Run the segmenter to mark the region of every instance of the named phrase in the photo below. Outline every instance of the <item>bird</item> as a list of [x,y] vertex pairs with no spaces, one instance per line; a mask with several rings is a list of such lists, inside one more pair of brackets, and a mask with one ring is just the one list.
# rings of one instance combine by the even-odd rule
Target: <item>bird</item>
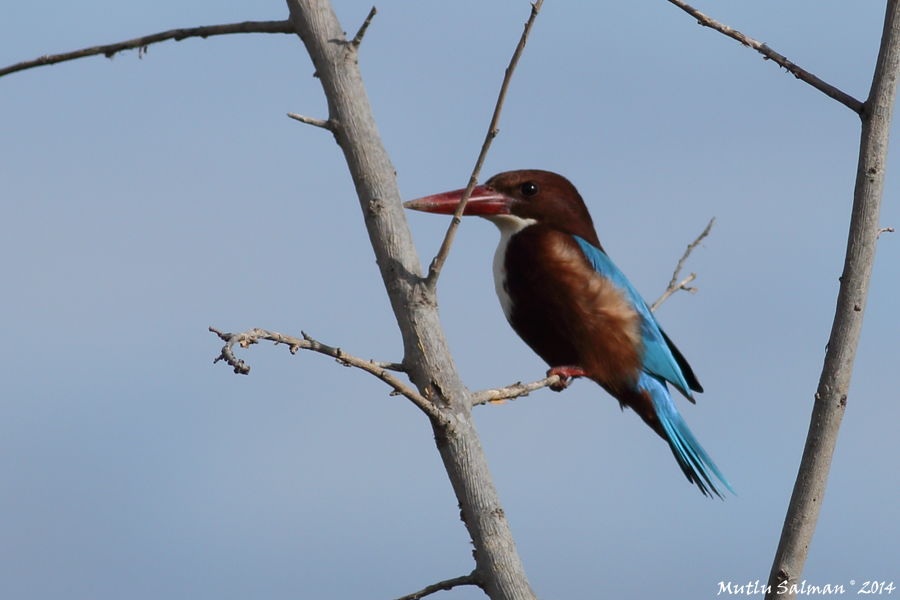
[[[548,376],[558,375],[559,381],[549,387],[562,392],[573,378],[583,377],[593,380],[619,402],[621,409],[630,408],[667,443],[685,476],[706,496],[724,498],[722,489],[734,490],[690,430],[674,404],[668,384],[695,404],[693,393],[704,391],[686,359],[671,341],[644,300],[602,248],[590,214],[579,192],[567,178],[549,171],[531,169],[499,173],[473,190],[462,215],[486,218],[500,229],[500,241],[493,260],[494,286],[506,319],[521,339],[549,365]],[[454,214],[466,190],[460,189],[404,202],[406,209],[442,214]]]

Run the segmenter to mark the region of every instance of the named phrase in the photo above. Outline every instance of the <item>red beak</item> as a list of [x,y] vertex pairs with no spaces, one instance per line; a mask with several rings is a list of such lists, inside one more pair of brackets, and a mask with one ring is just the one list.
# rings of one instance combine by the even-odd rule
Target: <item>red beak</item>
[[[515,199],[485,186],[476,186],[473,191],[466,205],[463,215],[468,216],[472,215],[477,216],[510,214],[510,207]],[[426,212],[442,214],[453,214],[462,198],[465,190],[461,189],[412,200],[404,203],[405,208]]]

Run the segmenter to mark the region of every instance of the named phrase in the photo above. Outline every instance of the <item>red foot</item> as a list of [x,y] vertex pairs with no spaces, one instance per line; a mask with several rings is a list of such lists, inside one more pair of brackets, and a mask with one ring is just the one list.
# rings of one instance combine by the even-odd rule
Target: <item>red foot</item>
[[548,370],[547,376],[557,375],[560,379],[558,383],[553,384],[549,386],[552,391],[560,392],[568,387],[570,378],[580,377],[584,377],[588,375],[581,367],[573,366],[561,366],[559,367],[554,367]]

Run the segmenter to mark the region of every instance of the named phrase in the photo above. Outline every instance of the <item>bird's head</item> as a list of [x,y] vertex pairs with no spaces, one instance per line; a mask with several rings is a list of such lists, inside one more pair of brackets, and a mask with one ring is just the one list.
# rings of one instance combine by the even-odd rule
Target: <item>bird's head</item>
[[[521,170],[501,173],[491,178],[483,185],[475,187],[462,215],[473,215],[495,220],[510,216],[548,226],[568,234],[577,235],[595,246],[600,247],[591,217],[578,191],[567,179],[555,173],[541,170]],[[404,206],[409,209],[442,214],[453,214],[462,198],[465,190],[461,189],[405,202]]]

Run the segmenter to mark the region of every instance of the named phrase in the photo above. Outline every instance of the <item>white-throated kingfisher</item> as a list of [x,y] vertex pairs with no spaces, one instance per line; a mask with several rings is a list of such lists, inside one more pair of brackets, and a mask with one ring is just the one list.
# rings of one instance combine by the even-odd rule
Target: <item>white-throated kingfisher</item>
[[[499,174],[474,189],[463,214],[485,217],[498,227],[502,236],[493,261],[494,284],[505,316],[518,335],[551,367],[547,375],[559,375],[560,383],[552,387],[558,391],[567,387],[569,378],[582,377],[593,379],[624,406],[630,407],[667,442],[687,479],[696,484],[704,495],[723,496],[714,478],[730,491],[734,491],[680,416],[668,390],[667,381],[693,403],[693,392],[704,391],[687,362],[662,329],[645,302],[602,249],[590,215],[577,189],[564,177],[546,170],[518,170]],[[453,215],[465,190],[457,190],[405,202],[406,209]]]

